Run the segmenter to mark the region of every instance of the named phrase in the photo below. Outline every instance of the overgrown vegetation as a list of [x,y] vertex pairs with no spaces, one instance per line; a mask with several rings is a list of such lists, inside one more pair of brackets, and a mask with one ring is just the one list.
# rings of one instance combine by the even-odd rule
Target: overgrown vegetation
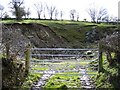
[[120,48],[119,41],[120,41],[119,30],[116,32],[115,32],[111,35],[108,36],[110,37],[105,37],[107,38],[101,40],[100,45],[100,53],[101,51],[100,56],[101,58],[99,59],[103,62],[99,65],[103,67],[101,68],[100,72],[102,72],[94,78],[96,78],[95,82],[98,88],[112,88],[116,89],[117,88],[118,90],[120,83],[120,79],[119,81],[120,75],[120,50],[119,52]]
[[107,57],[103,56],[103,63],[104,61],[103,66],[103,72],[102,72],[97,75],[91,78],[94,80],[94,81],[96,85],[96,88],[111,88],[115,90],[119,88],[120,82],[119,80],[120,76],[120,63],[119,65],[116,61],[114,64],[110,65],[109,64],[109,63],[106,58]]

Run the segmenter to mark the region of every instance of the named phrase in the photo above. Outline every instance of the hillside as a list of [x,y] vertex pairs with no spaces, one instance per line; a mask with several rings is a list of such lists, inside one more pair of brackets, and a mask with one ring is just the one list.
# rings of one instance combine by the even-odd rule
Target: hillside
[[[16,30],[16,32],[20,31],[20,35],[21,33],[24,37],[24,39],[30,42],[31,42],[32,45],[38,47],[65,47],[82,48],[91,46],[91,43],[97,43],[98,40],[104,37],[105,37],[113,32],[116,28],[116,26],[114,25],[101,24],[97,24],[86,22],[80,22],[62,21],[58,21],[40,20],[25,20],[20,22],[14,21],[3,21],[5,27],[3,27],[3,35],[6,29],[8,29],[9,32],[9,29],[14,30],[12,31]],[[88,43],[87,45],[85,44]],[[7,28],[5,28],[6,26]],[[19,34],[18,36],[20,36]]]
[[[23,23],[24,24],[15,23],[13,24],[4,24],[3,31],[3,40],[5,43],[7,39],[6,36],[10,38],[10,39],[14,39],[13,42],[17,41],[15,42],[19,44],[22,44],[20,43],[19,42],[23,41],[27,43],[30,42],[33,46],[38,47],[62,47],[63,45],[66,46],[65,43],[64,39],[61,37],[57,35],[56,34],[54,31],[47,26],[40,24],[31,23],[27,24]],[[4,35],[5,34],[7,35]],[[16,39],[18,40],[15,40]],[[20,40],[21,38],[21,41]]]

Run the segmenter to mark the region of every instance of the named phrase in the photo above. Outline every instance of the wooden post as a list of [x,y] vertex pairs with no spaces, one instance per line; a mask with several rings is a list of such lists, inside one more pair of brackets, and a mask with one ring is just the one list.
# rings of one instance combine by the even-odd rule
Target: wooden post
[[102,50],[101,45],[99,42],[99,60],[98,71],[99,73],[102,72],[103,68],[103,64],[102,66],[103,63],[102,56],[102,52],[101,48]]
[[30,45],[29,43],[26,47],[25,56],[25,74],[28,75],[29,71],[30,59]]
[[10,57],[10,46],[8,42],[6,45],[6,58],[9,59]]

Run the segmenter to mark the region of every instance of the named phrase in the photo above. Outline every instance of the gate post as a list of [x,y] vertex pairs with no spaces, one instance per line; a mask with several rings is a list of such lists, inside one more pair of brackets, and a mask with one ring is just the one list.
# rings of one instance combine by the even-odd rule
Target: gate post
[[8,42],[5,46],[6,48],[6,58],[9,59],[10,57],[10,46]]
[[99,58],[98,71],[99,73],[102,72],[103,68],[103,64],[102,66],[103,63],[102,56],[102,48],[100,42],[99,44]]
[[26,47],[25,56],[25,75],[28,75],[29,71],[30,59],[30,45],[29,43]]

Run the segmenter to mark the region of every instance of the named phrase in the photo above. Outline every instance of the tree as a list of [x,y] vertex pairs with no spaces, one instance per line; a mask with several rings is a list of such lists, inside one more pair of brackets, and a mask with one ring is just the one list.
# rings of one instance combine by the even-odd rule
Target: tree
[[41,14],[43,10],[43,5],[41,1],[40,3],[34,4],[37,12],[38,18],[41,19]]
[[25,12],[25,19],[27,17],[28,19],[31,13],[29,7]]
[[13,0],[10,2],[11,6],[12,11],[11,9],[13,16],[14,14],[17,20],[21,20],[24,15],[25,17],[25,11],[23,5],[22,7],[23,3],[23,0]]
[[100,8],[99,12],[98,10],[97,18],[97,22],[100,22],[98,21],[103,19],[101,18],[105,18],[107,15],[107,10],[104,8]]
[[110,21],[110,19],[108,15],[105,16],[107,17],[102,18],[102,21],[105,22],[109,23]]
[[63,19],[63,11],[60,11],[60,17],[62,21]]
[[0,6],[0,19],[2,19],[2,17],[8,12],[4,12],[4,8],[1,4]]
[[10,18],[10,17],[6,12],[3,18],[6,19]]
[[95,8],[89,8],[88,11],[88,13],[92,20],[92,22],[95,22],[96,18],[96,12],[97,12]]
[[46,8],[44,7],[43,12],[43,16],[45,20],[46,18]]
[[117,22],[118,20],[118,18],[114,16],[113,15],[112,20],[113,22]]
[[72,10],[70,10],[70,17],[72,21],[74,21],[76,14],[76,10],[74,9]]
[[76,18],[77,16],[77,21],[79,21],[79,13],[77,13]]
[[50,6],[46,5],[50,19],[51,21],[53,19],[53,15],[56,9],[56,7],[54,6]]
[[104,8],[97,9],[96,7],[92,7],[90,8],[89,8],[87,12],[88,12],[88,13],[91,18],[92,22],[97,22],[97,23],[101,20],[107,16],[107,14],[108,14],[106,9]]
[[118,22],[118,17],[106,15],[103,19],[102,17],[102,21],[104,22],[111,23],[109,22],[116,23]]
[[55,11],[55,18],[57,21],[57,18],[59,13],[57,9]]

